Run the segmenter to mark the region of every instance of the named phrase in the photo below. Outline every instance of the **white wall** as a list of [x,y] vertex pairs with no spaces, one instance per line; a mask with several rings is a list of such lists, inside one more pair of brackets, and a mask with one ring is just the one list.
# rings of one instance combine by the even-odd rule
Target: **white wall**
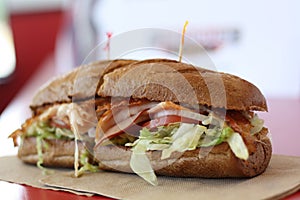
[[189,20],[187,35],[197,35],[198,30],[236,28],[240,31],[240,38],[237,43],[227,44],[215,51],[209,52],[209,54],[219,70],[236,74],[254,83],[269,97],[285,97],[300,98],[300,55],[299,51],[300,43],[300,26],[299,22],[300,16],[300,1],[295,0],[279,1],[266,0],[262,1],[258,0],[248,1],[229,0],[225,1],[209,0],[196,1],[188,0],[184,1],[180,0],[148,1],[129,0],[125,1],[121,0],[102,0],[97,4],[92,14],[99,32],[99,42],[103,40],[106,32],[111,31],[114,35],[137,28],[150,27],[169,29],[180,32],[185,20]]
[[[115,35],[139,28],[159,28],[173,30],[180,33],[185,20],[188,20],[187,36],[191,36],[193,40],[198,35],[208,30],[217,30],[238,29],[240,38],[237,42],[227,43],[217,50],[208,52],[213,62],[216,66],[218,70],[236,74],[254,83],[269,97],[283,97],[300,98],[300,57],[299,53],[300,41],[300,27],[299,23],[300,15],[300,1],[296,0],[277,1],[269,0],[254,0],[250,1],[230,0],[225,1],[213,0],[154,0],[150,1],[132,0],[95,0],[96,4],[90,14],[96,28],[99,39],[94,43],[102,42],[105,38],[105,32],[110,31]],[[83,1],[77,0],[55,0],[51,1],[41,0],[8,0],[11,10],[17,12],[45,9],[45,10],[73,3],[83,3]],[[83,12],[83,7],[79,6],[74,15],[83,15],[90,12]],[[88,42],[87,38],[79,38],[80,43]],[[83,33],[87,34],[88,30],[84,28]],[[140,53],[137,58],[144,58]],[[187,50],[183,53],[187,56]],[[173,40],[171,46],[175,44]],[[145,40],[150,39],[145,37]]]

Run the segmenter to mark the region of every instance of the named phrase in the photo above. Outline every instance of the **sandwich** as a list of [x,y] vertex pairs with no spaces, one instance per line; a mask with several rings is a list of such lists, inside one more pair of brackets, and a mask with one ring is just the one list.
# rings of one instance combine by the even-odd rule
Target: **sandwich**
[[77,175],[86,170],[93,171],[97,169],[129,173],[135,173],[153,185],[157,185],[156,175],[179,177],[225,178],[241,177],[254,177],[264,172],[269,164],[272,152],[272,146],[262,119],[258,118],[257,111],[267,111],[267,106],[265,98],[257,87],[245,80],[233,75],[206,69],[173,60],[161,59],[140,60],[124,60],[104,61],[80,67],[66,75],[55,79],[46,84],[34,97],[31,106],[33,113],[32,117],[23,124],[21,129],[14,132],[11,137],[15,139],[21,137],[21,142],[18,153],[19,158],[28,163],[35,163],[39,166],[74,167]]
[[[105,71],[113,70],[114,68],[131,63],[133,60],[117,60],[113,61],[101,61],[92,63],[76,68],[72,71],[64,75],[56,77],[46,83],[37,91],[32,100],[30,107],[33,115],[23,123],[21,127],[12,133],[9,137],[12,138],[15,146],[19,146],[18,153],[18,157],[27,164],[35,164],[45,172],[47,172],[44,167],[62,167],[75,169],[75,176],[79,176],[85,171],[95,171],[98,169],[93,164],[96,162],[93,160],[92,151],[94,144],[94,139],[88,135],[94,130],[97,123],[94,110],[95,102],[95,93],[99,79]],[[98,103],[105,101],[98,98]]]

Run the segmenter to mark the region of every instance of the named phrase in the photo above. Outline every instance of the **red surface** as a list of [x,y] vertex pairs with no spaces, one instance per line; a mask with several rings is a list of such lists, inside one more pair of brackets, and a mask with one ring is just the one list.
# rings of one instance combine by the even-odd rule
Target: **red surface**
[[[73,194],[68,192],[58,191],[48,190],[44,189],[40,189],[24,185],[22,185],[0,181],[1,191],[1,197],[2,197],[7,200],[51,200],[55,199],[64,200],[88,200],[86,199],[95,200],[108,200],[113,199],[107,197],[96,195],[89,197],[86,196]],[[283,199],[287,200],[299,200],[300,198],[300,191],[297,192],[287,197]]]
[[3,199],[10,200],[51,200],[55,199],[60,200],[85,200],[89,199],[100,200],[107,200],[112,198],[109,198],[97,195],[92,197],[93,198],[81,195],[78,195],[67,192],[58,191],[41,189],[36,188],[28,186],[11,183],[0,181],[1,192],[1,196]]
[[15,14],[10,17],[10,22],[13,34],[15,44],[16,54],[16,69],[14,73],[4,84],[0,84],[0,94],[5,94],[5,98],[0,98],[0,115],[3,110],[26,82],[41,64],[49,54],[53,52],[55,46],[56,36],[61,25],[63,13],[62,11],[56,11],[52,12],[29,14]]

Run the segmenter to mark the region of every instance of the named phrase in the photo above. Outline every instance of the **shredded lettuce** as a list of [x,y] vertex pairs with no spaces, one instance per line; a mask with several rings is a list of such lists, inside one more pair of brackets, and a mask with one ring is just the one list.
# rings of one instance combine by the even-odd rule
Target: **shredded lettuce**
[[142,178],[153,185],[157,185],[157,179],[153,170],[150,162],[146,154],[146,151],[151,150],[161,150],[162,152],[161,159],[168,159],[174,151],[183,152],[189,150],[193,150],[199,147],[207,147],[217,145],[223,142],[227,142],[235,155],[237,157],[241,159],[247,160],[249,156],[248,150],[240,134],[235,132],[229,126],[225,126],[223,129],[219,127],[208,128],[205,126],[193,124],[181,123],[174,123],[167,126],[158,127],[158,131],[151,131],[144,127],[140,132],[139,138],[132,143],[126,143],[125,146],[132,147],[132,154],[130,162],[131,169]]
[[[26,133],[25,137],[36,137],[36,146],[38,157],[37,167],[43,170],[43,174],[49,174],[51,171],[43,167],[43,148],[48,148],[49,146],[45,139],[74,139],[75,137],[72,131],[68,129],[61,128],[55,127],[51,127],[49,123],[46,121],[36,121],[29,126]],[[82,166],[78,171],[77,176],[79,176],[88,171],[93,172],[97,172],[98,170],[98,166],[90,164],[89,161],[89,154],[87,150],[86,150],[80,154],[80,165]]]
[[36,121],[31,124],[26,131],[25,137],[40,137],[44,139],[74,139],[74,135],[72,131],[69,129],[55,127],[51,127],[48,121]]
[[82,166],[78,171],[78,176],[80,176],[86,172],[97,172],[99,169],[100,168],[96,165],[91,164],[89,161],[90,160],[89,156],[89,152],[86,150],[84,150],[80,155],[80,163]]
[[50,170],[46,170],[43,166],[43,148],[44,148],[48,149],[49,145],[45,140],[46,139],[71,139],[75,138],[71,130],[59,128],[57,127],[51,127],[47,121],[36,121],[29,126],[26,131],[25,137],[35,137],[36,139],[36,146],[38,158],[38,160],[36,164],[38,168],[42,169],[43,173],[44,174],[48,174],[52,172]]
[[179,152],[183,152],[187,150],[192,150],[196,149],[199,139],[206,129],[206,127],[198,125],[190,124],[183,123],[179,128],[171,137],[173,141],[169,148],[163,150],[162,153],[161,159],[165,159],[170,157],[172,153],[176,151]]
[[207,129],[205,132],[205,136],[200,139],[198,143],[198,147],[208,147],[212,146],[217,145],[225,141],[226,141],[226,139],[230,137],[233,132],[233,131],[230,127],[226,127],[222,129],[216,127],[212,129]]
[[134,147],[142,141],[147,140],[148,142],[147,150],[163,150],[162,159],[168,158],[172,152],[176,151],[181,152],[188,150],[192,150],[198,147],[207,147],[219,144],[226,141],[230,137],[234,131],[228,126],[222,129],[215,127],[211,129],[207,129],[205,126],[192,124],[182,123],[175,123],[164,126],[158,127],[158,130],[154,132],[144,127],[140,132],[139,138],[132,143],[126,143],[125,146]]
[[45,168],[42,166],[43,162],[43,158],[42,143],[42,138],[40,137],[36,137],[36,147],[38,156],[37,167],[43,170]]
[[45,147],[47,149],[49,147],[47,142],[40,136],[37,136],[36,139],[36,146],[38,158],[38,160],[36,164],[36,166],[40,169],[41,169],[43,174],[46,175],[53,173],[53,171],[45,168],[43,165],[43,147]]

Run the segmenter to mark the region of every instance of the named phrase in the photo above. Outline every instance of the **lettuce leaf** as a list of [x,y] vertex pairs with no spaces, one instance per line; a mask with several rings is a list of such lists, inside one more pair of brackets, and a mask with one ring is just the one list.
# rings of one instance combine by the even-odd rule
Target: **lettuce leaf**
[[187,150],[192,150],[196,149],[197,146],[200,138],[206,129],[206,127],[198,125],[190,124],[183,123],[175,133],[171,137],[173,141],[169,148],[163,150],[162,153],[161,159],[165,159],[170,157],[172,153],[176,151],[179,152],[183,152]]
[[230,147],[232,151],[235,155],[237,157],[244,160],[247,160],[249,156],[249,153],[247,148],[240,134],[235,132],[226,140]]
[[138,175],[151,184],[155,186],[158,185],[157,178],[151,165],[150,161],[147,156],[146,153],[148,146],[151,141],[149,140],[140,140],[132,149],[132,153],[130,161],[130,166],[133,171]]
[[261,131],[264,125],[264,120],[259,118],[256,113],[253,118],[252,117],[250,121],[251,123],[252,127],[253,126],[250,131],[251,134],[255,134]]

